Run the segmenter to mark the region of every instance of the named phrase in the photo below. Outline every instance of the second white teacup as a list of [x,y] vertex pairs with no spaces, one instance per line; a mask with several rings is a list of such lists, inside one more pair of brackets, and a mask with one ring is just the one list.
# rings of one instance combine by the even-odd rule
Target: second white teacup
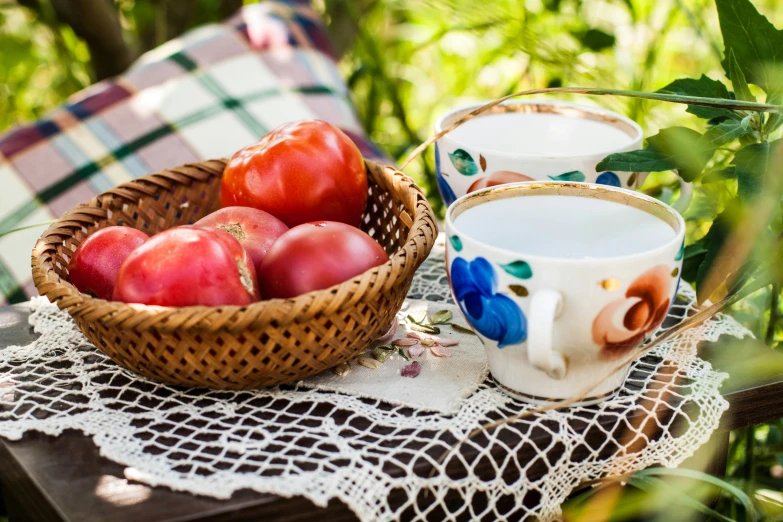
[[[450,206],[446,216],[447,266],[452,293],[464,316],[483,341],[492,375],[502,388],[512,396],[533,402],[551,402],[571,397],[614,368],[618,360],[649,338],[659,328],[676,296],[682,264],[685,223],[677,211],[651,197],[628,190],[592,184],[549,181],[518,183],[485,189],[462,197]],[[597,384],[585,402],[597,402],[613,394],[622,384],[628,365]]]
[[[447,205],[464,195],[480,189],[514,182],[551,180],[594,183],[623,188],[635,189],[641,186],[648,173],[599,171],[595,168],[608,154],[642,149],[643,133],[639,125],[629,118],[608,110],[559,101],[523,101],[509,100],[462,124],[439,139],[435,145],[437,181],[442,198]],[[450,111],[436,122],[436,133],[449,128],[463,117],[484,104],[475,104]],[[691,184],[681,181],[681,193],[673,207],[682,213],[687,208],[692,194]]]

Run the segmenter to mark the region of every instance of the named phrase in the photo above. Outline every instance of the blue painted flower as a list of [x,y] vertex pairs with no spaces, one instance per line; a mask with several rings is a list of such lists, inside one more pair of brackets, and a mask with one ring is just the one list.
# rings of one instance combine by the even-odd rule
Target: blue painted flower
[[457,256],[451,266],[451,281],[458,304],[474,328],[485,337],[498,342],[499,348],[523,342],[527,337],[527,323],[524,314],[515,302],[507,296],[496,292],[497,283],[494,269],[487,259],[479,257],[470,262]]
[[457,198],[453,190],[441,173],[440,157],[437,142],[435,145],[435,166],[437,182],[442,198],[447,206],[454,202]]
[[620,179],[614,172],[605,172],[597,176],[596,183],[611,186],[618,187],[622,186]]

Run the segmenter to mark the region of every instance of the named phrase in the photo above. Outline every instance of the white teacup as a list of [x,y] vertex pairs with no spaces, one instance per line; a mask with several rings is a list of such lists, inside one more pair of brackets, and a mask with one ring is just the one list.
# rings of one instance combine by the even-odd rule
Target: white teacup
[[[616,365],[616,360],[645,342],[662,323],[676,295],[682,265],[685,224],[679,213],[669,206],[638,192],[595,184],[550,181],[518,183],[480,190],[462,197],[449,207],[446,217],[447,249],[446,261],[452,293],[464,315],[483,341],[493,377],[508,394],[528,402],[547,403],[574,396]],[[627,371],[627,366],[599,384],[581,404],[596,403],[612,395],[621,386]]]
[[[596,167],[608,154],[642,149],[643,130],[632,120],[609,110],[556,101],[520,101],[510,100],[462,124],[438,140],[435,145],[436,170],[439,189],[444,202],[448,205],[461,196],[480,189],[514,182],[555,180],[577,182],[587,182],[632,189],[640,188],[648,173],[597,171]],[[475,104],[456,109],[442,116],[436,123],[436,133],[448,128],[467,114],[485,104]],[[673,206],[682,213],[688,205],[692,194],[691,184],[681,181],[681,194]]]

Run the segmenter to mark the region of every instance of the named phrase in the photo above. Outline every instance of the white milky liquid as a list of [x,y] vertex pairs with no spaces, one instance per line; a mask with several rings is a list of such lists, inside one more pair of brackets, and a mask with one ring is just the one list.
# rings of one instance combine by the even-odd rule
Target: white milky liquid
[[588,119],[556,114],[528,113],[501,113],[482,116],[470,120],[453,131],[451,135],[455,141],[490,151],[541,156],[566,156],[594,154],[621,149],[634,139],[621,129],[605,123]]
[[674,229],[664,221],[642,210],[618,203],[591,198],[572,196],[545,195],[502,199],[481,204],[467,210],[458,216],[454,222],[457,233],[474,238],[486,244],[524,254],[578,259],[616,257],[649,251],[672,241],[676,235]]

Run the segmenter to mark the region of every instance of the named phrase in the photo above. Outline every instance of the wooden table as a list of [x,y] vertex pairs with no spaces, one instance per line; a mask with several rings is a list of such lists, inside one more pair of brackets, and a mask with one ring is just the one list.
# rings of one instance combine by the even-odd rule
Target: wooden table
[[[120,522],[251,521],[300,521],[327,520],[333,521],[356,520],[352,512],[339,501],[331,501],[326,508],[315,507],[309,500],[298,497],[290,499],[248,491],[237,492],[231,499],[222,501],[129,482],[124,478],[122,466],[101,457],[91,439],[80,432],[69,431],[56,438],[34,433],[27,434],[21,441],[11,442],[0,439],[0,482],[10,522],[39,521],[97,522],[102,521]],[[725,394],[731,406],[713,440],[713,447],[723,448],[723,453],[714,458],[712,472],[720,474],[725,467],[725,446],[730,430],[771,421],[783,417],[783,374],[761,383],[750,383],[735,379],[730,382]],[[27,323],[27,309],[23,304],[0,309],[0,349],[14,344],[27,344],[35,337]],[[617,418],[607,419],[606,429],[612,429]],[[745,353],[742,359],[747,360],[759,354]],[[731,373],[732,368],[718,368]]]

